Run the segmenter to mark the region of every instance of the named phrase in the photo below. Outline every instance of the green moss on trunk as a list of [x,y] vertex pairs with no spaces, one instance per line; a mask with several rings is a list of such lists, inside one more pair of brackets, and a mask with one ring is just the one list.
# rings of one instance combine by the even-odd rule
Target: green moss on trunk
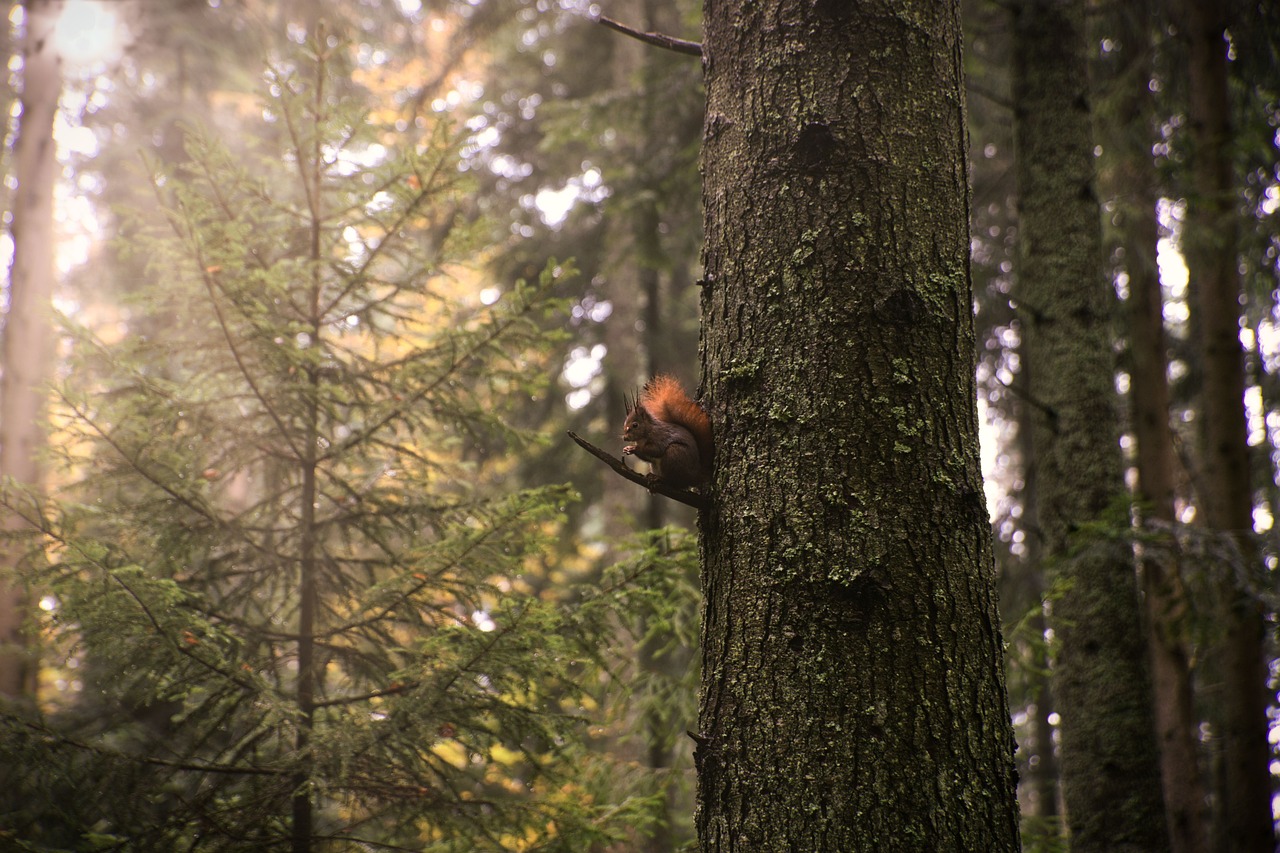
[[1063,787],[1073,851],[1168,850],[1146,647],[1142,634],[1132,552],[1126,540],[1108,531],[1128,527],[1113,373],[1113,291],[1103,275],[1099,210],[1093,188],[1093,148],[1086,80],[1083,4],[1075,0],[1029,0],[1015,6],[1014,77],[1020,241],[1017,299],[1026,343],[1026,387],[1037,411],[1033,439],[1038,507],[1045,553],[1059,582],[1051,613],[1058,649],[1053,666],[1054,690],[1061,719]]
[[1011,850],[1018,846],[1012,756],[989,536],[978,461],[972,306],[968,267],[967,174],[957,6],[920,1],[890,11],[839,2],[708,3],[704,44],[708,94],[703,165],[706,226],[703,363],[706,397],[718,429],[714,507],[704,514],[704,671],[699,743],[699,836],[705,851],[942,849]]

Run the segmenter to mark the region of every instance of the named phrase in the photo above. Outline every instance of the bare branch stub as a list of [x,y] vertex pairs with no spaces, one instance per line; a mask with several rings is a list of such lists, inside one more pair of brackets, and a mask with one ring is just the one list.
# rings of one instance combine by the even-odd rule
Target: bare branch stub
[[597,22],[620,33],[648,44],[670,50],[687,55],[702,57],[702,47],[700,43],[677,38],[660,33],[640,31],[608,17],[601,15],[596,18]]

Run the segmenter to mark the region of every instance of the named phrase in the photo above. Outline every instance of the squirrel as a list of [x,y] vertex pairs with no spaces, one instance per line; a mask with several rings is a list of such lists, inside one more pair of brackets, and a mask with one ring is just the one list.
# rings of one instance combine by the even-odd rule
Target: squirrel
[[687,488],[704,484],[709,479],[713,452],[711,421],[704,409],[687,395],[680,382],[673,376],[663,374],[654,376],[646,383],[637,399],[628,401],[622,437],[628,444],[622,448],[623,455],[634,455],[652,465],[654,474],[667,484],[679,488]]

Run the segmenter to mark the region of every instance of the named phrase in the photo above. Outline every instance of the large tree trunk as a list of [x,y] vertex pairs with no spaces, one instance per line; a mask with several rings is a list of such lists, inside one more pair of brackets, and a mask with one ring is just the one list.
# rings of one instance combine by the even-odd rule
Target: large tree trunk
[[1018,848],[1012,749],[990,541],[978,459],[964,111],[958,4],[916,0],[892,9],[841,2],[717,0],[706,5],[704,53],[708,94],[704,149],[705,261],[703,376],[717,430],[716,482],[702,519],[704,555],[703,681],[697,751],[699,803],[696,821],[703,851],[866,851],[893,848],[1000,851]]
[[[1152,73],[1152,2],[1136,0],[1111,10],[1116,42],[1113,72],[1109,78],[1113,99],[1107,116],[1125,119],[1097,123],[1108,131],[1103,147],[1115,157],[1107,195],[1114,203],[1113,223],[1123,256],[1129,291],[1127,319],[1132,415],[1142,519],[1170,531],[1175,523],[1176,458],[1169,418],[1170,405],[1162,290],[1156,258],[1158,235],[1156,217],[1157,177],[1150,149],[1154,140],[1153,103],[1149,83]],[[1166,539],[1143,551],[1141,561],[1146,622],[1162,780],[1172,853],[1205,853],[1208,849],[1207,808],[1196,737],[1199,722],[1194,710],[1187,634],[1188,602],[1172,544]]]
[[[1051,606],[1059,652],[1054,663],[1054,690],[1061,721],[1063,790],[1073,851],[1154,851],[1168,848],[1146,649],[1140,625],[1136,579],[1130,549],[1116,537],[1086,532],[1125,496],[1113,375],[1112,338],[1108,321],[1115,307],[1110,284],[1103,278],[1099,210],[1093,191],[1093,147],[1087,98],[1083,3],[1078,0],[1025,0],[1014,7],[1014,98],[1020,233],[1018,301],[1026,335],[1030,396],[1041,414],[1033,431],[1039,513],[1046,557],[1056,565],[1057,587]],[[1113,523],[1127,523],[1119,512]]]
[[1188,79],[1194,194],[1189,203],[1185,234],[1203,372],[1200,420],[1201,475],[1198,509],[1206,526],[1214,533],[1234,539],[1240,562],[1219,567],[1221,604],[1215,620],[1222,634],[1210,656],[1221,677],[1220,718],[1214,726],[1221,742],[1225,789],[1217,792],[1220,806],[1219,848],[1234,853],[1272,853],[1274,848],[1267,713],[1268,695],[1264,650],[1265,624],[1261,604],[1249,589],[1248,578],[1261,573],[1252,536],[1252,494],[1244,403],[1244,358],[1239,336],[1241,282],[1236,268],[1237,230],[1230,148],[1231,133],[1227,76],[1226,6],[1206,0],[1185,0],[1183,22],[1189,41]]
[[[28,0],[26,11],[22,77],[22,110],[13,161],[17,186],[13,195],[11,228],[13,255],[0,361],[0,477],[10,477],[17,483],[38,488],[40,476],[37,458],[45,439],[43,427],[45,388],[54,351],[50,311],[54,280],[53,188],[57,169],[53,125],[61,90],[61,63],[51,38],[62,4],[53,0]],[[24,585],[17,572],[21,551],[12,541],[0,554],[0,697],[34,696],[36,666],[22,628],[28,605]],[[25,524],[12,512],[4,512],[2,523],[6,532],[21,529]]]

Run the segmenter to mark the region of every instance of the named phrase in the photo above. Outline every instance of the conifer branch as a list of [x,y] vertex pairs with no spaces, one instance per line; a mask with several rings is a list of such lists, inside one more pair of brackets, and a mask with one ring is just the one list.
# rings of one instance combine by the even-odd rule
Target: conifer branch
[[344,706],[366,702],[374,699],[403,694],[418,687],[421,682],[415,681],[408,681],[401,683],[397,683],[386,688],[353,695],[347,695],[317,700],[313,703],[313,707],[317,709],[339,706]]
[[305,449],[298,446],[293,435],[276,409],[274,404],[261,388],[259,383],[254,377],[236,341],[217,296],[219,290],[226,290],[214,280],[216,273],[210,271],[203,261],[203,252],[197,247],[200,256],[201,278],[206,288],[214,315],[227,347],[234,360],[241,375],[256,398],[275,425],[281,438],[287,446],[295,459],[301,458]]
[[[428,201],[433,199],[442,189],[437,183],[445,171],[446,157],[442,155],[437,158],[425,175],[415,165],[412,177],[418,182],[419,189],[410,202],[404,206],[390,225],[383,225],[380,220],[375,219],[383,230],[383,238],[371,246],[366,242],[362,243],[367,251],[364,260],[349,278],[349,282],[322,307],[321,313],[326,316],[354,291],[358,285],[368,280],[369,272],[384,253],[384,249],[393,242],[389,237],[400,232],[414,217],[420,216],[419,209]],[[387,191],[394,181],[393,179],[374,189],[374,193]],[[383,299],[370,301],[365,307],[394,299],[394,292]],[[346,214],[354,205],[340,213]],[[443,186],[449,186],[447,179]]]
[[254,691],[254,685],[239,676],[196,654],[180,639],[167,630],[141,595],[128,584],[116,573],[84,554],[84,556],[108,573],[112,581],[122,588],[134,601],[158,635],[164,639],[179,654],[191,660],[212,673],[225,679],[244,691]]
[[178,652],[214,674],[222,677],[243,690],[253,691],[253,685],[239,676],[196,654],[167,629],[143,597],[122,578],[119,573],[75,542],[59,534],[43,521],[24,516],[24,520],[47,536],[63,546],[74,551],[89,565],[101,571],[133,600],[154,631]]
[[102,757],[125,762],[130,762],[182,771],[202,773],[214,773],[234,775],[278,776],[284,775],[284,770],[254,766],[233,766],[201,762],[190,762],[159,758],[139,753],[127,753],[90,744],[61,733],[51,728],[24,720],[19,723],[43,738]]
[[[324,640],[378,624],[387,618],[396,608],[409,603],[420,593],[432,583],[437,581],[450,570],[458,568],[466,557],[470,556],[493,535],[499,532],[496,526],[483,531],[473,539],[454,557],[441,565],[429,576],[424,578],[397,596],[393,601],[383,604],[377,612],[335,626],[316,635]],[[429,606],[425,604],[418,604],[419,608]]]
[[178,201],[171,207],[166,204],[157,181],[153,177],[152,186],[162,209],[180,212],[186,220],[187,234],[180,226],[177,216],[171,214],[167,218],[176,237],[181,241],[188,240],[194,253],[201,280],[207,290],[214,315],[230,352],[242,376],[261,405],[275,424],[282,438],[296,458],[301,456],[301,449],[297,447],[290,432],[272,403],[257,384],[235,342],[224,313],[217,299],[217,292],[226,290],[215,279],[216,267],[208,263],[201,240],[198,235],[195,219],[185,205]]
[[[375,436],[398,418],[431,395],[435,390],[444,385],[460,370],[490,348],[535,307],[536,300],[529,300],[516,308],[505,318],[491,313],[489,330],[483,336],[476,339],[461,352],[454,351],[445,370],[430,382],[406,397],[403,403],[359,430],[353,431],[349,437],[340,443],[334,443],[330,450],[318,457],[318,461],[323,463],[336,456],[375,440]],[[404,359],[399,364],[408,363],[411,359]],[[455,348],[458,342],[451,339],[451,343]],[[545,293],[545,285],[539,286]]]
[[[108,432],[88,411],[60,391],[54,392],[75,417],[117,454],[128,466],[135,473],[178,503],[220,528],[226,527],[227,523],[213,512],[211,508],[196,496],[178,491],[167,481],[142,463],[141,459],[121,444],[112,432]],[[177,474],[171,471],[167,473]]]

